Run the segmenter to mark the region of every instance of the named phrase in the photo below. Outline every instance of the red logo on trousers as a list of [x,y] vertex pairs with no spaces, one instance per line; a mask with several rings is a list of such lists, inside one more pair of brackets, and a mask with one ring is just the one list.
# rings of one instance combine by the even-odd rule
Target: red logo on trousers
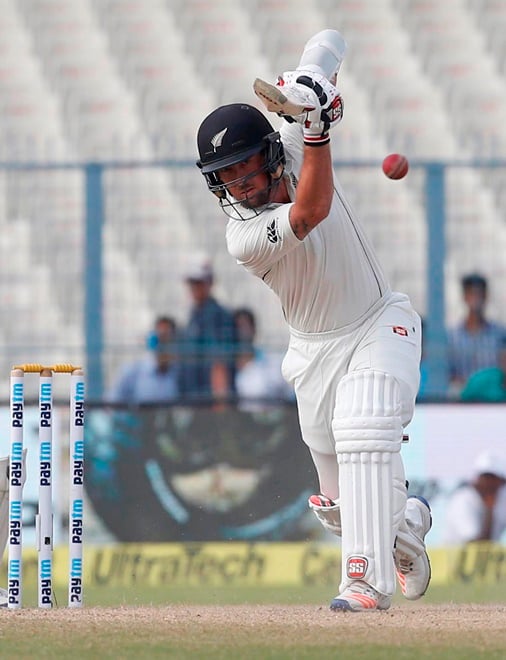
[[393,332],[400,335],[405,337],[408,336],[408,330],[403,326],[392,326],[392,328]]

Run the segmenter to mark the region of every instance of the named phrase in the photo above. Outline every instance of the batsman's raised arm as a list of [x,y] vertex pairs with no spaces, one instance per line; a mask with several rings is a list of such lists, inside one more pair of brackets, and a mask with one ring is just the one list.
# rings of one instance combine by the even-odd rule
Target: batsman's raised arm
[[288,123],[297,124],[304,143],[303,160],[296,191],[295,201],[290,211],[290,224],[296,236],[301,240],[329,214],[333,195],[333,174],[329,130],[341,121],[343,112],[342,98],[336,88],[321,74],[298,69],[293,72],[288,72],[279,78],[276,85],[270,85],[257,79],[254,84],[255,91],[268,109],[283,117]]
[[309,232],[327,217],[330,211],[333,194],[333,178],[332,161],[330,151],[330,145],[327,144],[317,149],[312,146],[305,146],[303,163],[297,187],[295,201],[290,210],[289,219],[293,231],[299,240],[303,240]]

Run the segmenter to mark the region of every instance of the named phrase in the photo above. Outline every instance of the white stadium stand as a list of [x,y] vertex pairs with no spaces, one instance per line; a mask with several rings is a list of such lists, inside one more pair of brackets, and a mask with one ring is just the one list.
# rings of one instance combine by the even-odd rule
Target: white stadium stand
[[[184,259],[192,249],[203,248],[214,254],[218,294],[234,306],[249,303],[260,317],[259,340],[279,350],[286,342],[286,330],[278,302],[267,288],[238,268],[226,251],[223,233],[226,220],[195,166],[195,134],[202,117],[219,104],[244,100],[260,107],[251,87],[255,76],[271,79],[296,65],[304,42],[318,30],[334,26],[344,34],[349,48],[338,82],[345,100],[345,119],[332,137],[336,159],[347,163],[337,169],[352,204],[358,209],[376,245],[394,287],[406,290],[422,313],[426,311],[426,237],[423,177],[415,165],[404,182],[391,182],[382,175],[379,163],[388,152],[404,152],[412,163],[443,160],[455,163],[469,159],[506,158],[506,2],[502,0],[145,0],[2,0],[0,16],[0,161],[11,166],[0,170],[0,208],[2,275],[0,298],[6,320],[0,338],[0,361],[8,348],[22,344],[48,348],[70,346],[82,356],[83,257],[82,249],[85,214],[85,176],[81,169],[13,170],[14,163],[116,162],[124,166],[107,170],[104,177],[104,281],[107,346],[142,347],[142,336],[156,313],[168,313],[183,321],[188,303],[182,280]],[[464,269],[479,269],[495,281],[505,280],[506,214],[505,171],[456,166],[447,170],[447,263],[448,319],[456,319],[460,310],[458,280]],[[493,312],[505,322],[506,295],[501,285],[492,296]],[[370,164],[362,169],[349,166],[356,158]],[[20,323],[10,323],[8,309],[16,310]],[[171,161],[185,162],[172,168]]]

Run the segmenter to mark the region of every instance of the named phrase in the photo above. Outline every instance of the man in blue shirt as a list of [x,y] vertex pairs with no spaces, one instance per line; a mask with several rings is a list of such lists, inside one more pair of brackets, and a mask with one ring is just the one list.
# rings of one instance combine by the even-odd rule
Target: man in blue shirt
[[485,315],[485,309],[488,291],[487,281],[481,274],[473,273],[463,277],[461,282],[464,301],[467,307],[467,314],[463,321],[449,332],[449,367],[451,386],[454,392],[459,392],[472,373],[482,369],[498,366],[499,352],[502,341],[506,334],[506,328],[487,319]]
[[148,336],[147,345],[149,352],[145,357],[124,365],[111,389],[107,398],[108,402],[112,403],[133,404],[164,403],[177,400],[180,396],[180,365],[176,360],[176,336],[177,330],[175,321],[171,318],[166,316],[159,316],[155,322],[153,332]]
[[233,314],[218,302],[212,294],[214,279],[213,269],[209,257],[204,254],[195,254],[191,260],[185,274],[185,281],[189,289],[193,304],[190,313],[189,320],[183,334],[183,352],[182,387],[185,398],[205,402],[221,400],[234,395],[234,363],[237,341]]

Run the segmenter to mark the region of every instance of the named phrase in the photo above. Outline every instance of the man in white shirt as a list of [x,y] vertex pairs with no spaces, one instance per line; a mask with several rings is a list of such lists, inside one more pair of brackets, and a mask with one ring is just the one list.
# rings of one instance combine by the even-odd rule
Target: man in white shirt
[[470,481],[462,484],[451,494],[446,508],[445,533],[445,542],[450,545],[459,545],[475,541],[499,541],[506,530],[506,460],[487,451],[479,455],[474,466],[474,473]]
[[[287,72],[279,82],[280,109],[286,120],[279,133],[256,107],[239,103],[219,107],[202,121],[197,138],[200,158],[197,164],[229,218],[226,231],[227,249],[242,267],[261,279],[278,295],[290,330],[290,342],[283,364],[283,376],[295,389],[303,439],[308,446],[319,477],[320,493],[308,501],[321,523],[342,538],[342,578],[338,596],[330,603],[333,611],[366,611],[389,608],[395,588],[396,571],[404,595],[411,600],[423,596],[430,582],[430,566],[423,540],[431,525],[430,506],[420,498],[407,498],[404,470],[400,452],[404,428],[412,418],[418,385],[421,338],[420,319],[405,295],[392,292],[369,241],[334,176],[328,131],[342,119],[342,99],[334,86],[313,67],[300,66],[295,72]],[[284,103],[292,97],[305,106],[300,116],[283,113]],[[332,50],[336,31],[322,33],[322,42]]]
[[294,396],[293,390],[282,376],[281,369],[281,357],[276,353],[265,352],[256,345],[256,317],[252,309],[245,307],[236,308],[233,313],[238,343],[236,361],[235,385],[237,397],[241,402],[241,410],[259,410],[268,402],[278,403],[282,401],[293,400]]

